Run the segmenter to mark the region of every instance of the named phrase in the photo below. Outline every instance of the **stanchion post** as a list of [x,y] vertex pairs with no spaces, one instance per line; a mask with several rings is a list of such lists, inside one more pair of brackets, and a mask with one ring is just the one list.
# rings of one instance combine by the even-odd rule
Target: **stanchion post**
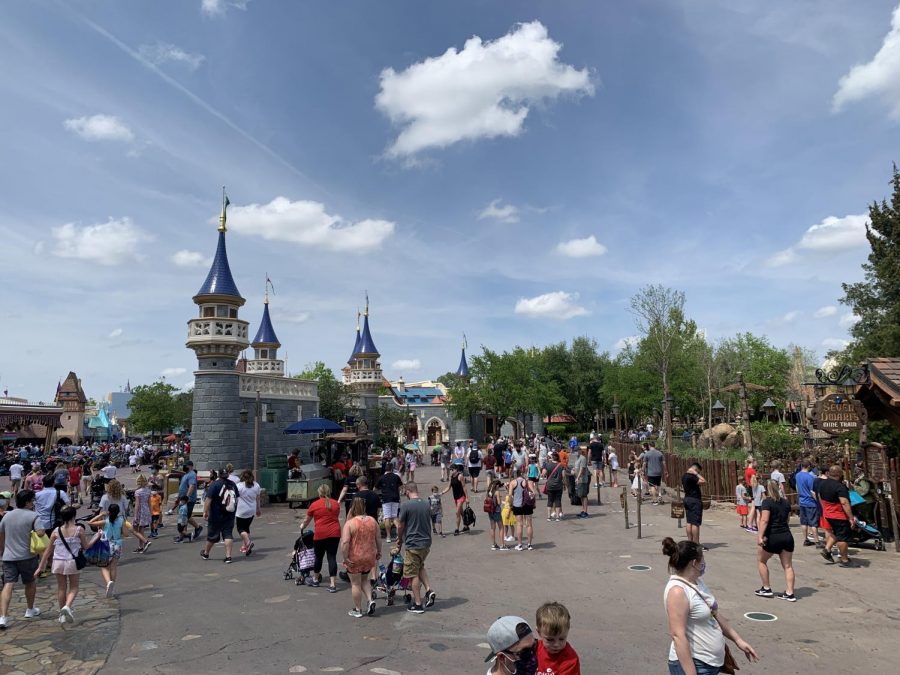
[[641,513],[642,497],[644,496],[640,492],[636,500],[637,533],[637,537],[638,539],[642,538],[642,518]]
[[623,487],[622,497],[622,501],[624,513],[626,531],[630,527],[629,520],[628,493],[628,487]]
[[[683,503],[681,490],[681,486],[680,481],[677,485],[677,497],[678,501]],[[677,520],[677,526],[680,530],[683,527],[682,518],[679,516]]]

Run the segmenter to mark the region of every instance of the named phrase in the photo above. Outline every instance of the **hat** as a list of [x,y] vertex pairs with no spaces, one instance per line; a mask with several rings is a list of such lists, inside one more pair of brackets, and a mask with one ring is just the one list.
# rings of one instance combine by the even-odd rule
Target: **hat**
[[490,627],[487,634],[487,639],[491,649],[491,654],[485,659],[486,663],[496,658],[497,654],[508,649],[533,632],[526,619],[516,616],[504,616],[497,619]]

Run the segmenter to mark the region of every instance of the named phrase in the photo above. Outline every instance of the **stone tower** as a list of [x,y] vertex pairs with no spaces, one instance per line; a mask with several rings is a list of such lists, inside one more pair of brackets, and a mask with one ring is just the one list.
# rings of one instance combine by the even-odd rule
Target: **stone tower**
[[239,374],[235,367],[236,358],[248,345],[248,323],[239,318],[239,309],[245,303],[236,286],[229,265],[226,247],[226,208],[229,202],[224,197],[218,230],[218,243],[214,259],[205,281],[192,300],[198,307],[198,316],[188,321],[188,337],[185,346],[195,351],[198,361],[198,368],[194,373],[194,404],[192,416],[192,441],[191,456],[199,469],[213,468],[224,461],[236,461],[245,452],[241,440],[241,407]]
[[369,429],[375,429],[375,417],[378,400],[379,392],[383,384],[383,375],[379,359],[380,355],[372,338],[369,325],[369,304],[367,296],[363,318],[362,332],[357,321],[357,333],[353,353],[348,361],[348,365],[342,369],[343,379],[344,384],[349,386],[353,393],[354,405],[360,412],[360,417],[366,420]]
[[81,381],[74,372],[70,371],[64,381],[58,386],[55,401],[63,406],[63,413],[60,420],[61,424],[60,428],[55,431],[56,437],[59,441],[77,444],[83,441],[83,429],[87,399],[82,388]]

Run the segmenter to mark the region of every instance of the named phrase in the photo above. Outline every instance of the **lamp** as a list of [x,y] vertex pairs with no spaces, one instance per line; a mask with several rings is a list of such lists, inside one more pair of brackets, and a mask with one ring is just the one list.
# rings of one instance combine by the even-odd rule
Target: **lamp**
[[275,422],[276,415],[274,409],[267,409],[266,414],[266,419],[267,423],[271,423],[270,424]]
[[240,418],[241,423],[247,423],[249,420],[249,412],[246,408],[242,408],[239,412]]

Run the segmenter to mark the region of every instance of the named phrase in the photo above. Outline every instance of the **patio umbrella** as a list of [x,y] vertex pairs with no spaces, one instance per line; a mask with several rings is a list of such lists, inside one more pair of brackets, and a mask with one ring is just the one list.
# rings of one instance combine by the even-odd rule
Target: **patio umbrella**
[[164,443],[165,442],[173,442],[177,441],[177,437],[173,434],[171,434],[163,438]]
[[317,417],[297,422],[284,429],[284,434],[299,434],[316,433],[339,432],[344,430],[339,424],[325,418]]

